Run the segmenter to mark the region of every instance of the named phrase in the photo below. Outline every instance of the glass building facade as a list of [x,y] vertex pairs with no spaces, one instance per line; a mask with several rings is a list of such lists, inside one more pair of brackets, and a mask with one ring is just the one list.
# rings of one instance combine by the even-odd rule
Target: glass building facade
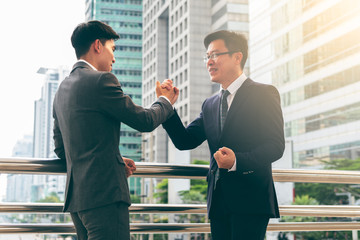
[[[116,46],[115,57],[116,61],[112,71],[118,79],[125,94],[130,96],[136,104],[141,105],[142,101],[142,0],[86,0],[85,11],[86,20],[99,20],[109,25],[120,35],[120,39],[115,42]],[[136,161],[140,161],[142,156],[141,151],[141,133],[122,123],[120,136],[121,136],[119,148],[122,156],[130,158]],[[129,178],[129,185],[131,194],[140,195],[141,188],[139,178]]]
[[286,139],[292,143],[294,167],[307,168],[321,168],[325,161],[329,161],[337,159],[360,159],[360,42],[360,2],[356,0],[336,0],[332,1],[318,0],[306,0],[302,1],[294,0],[266,0],[250,5],[250,30],[250,57],[251,76],[254,80],[273,84],[279,89],[284,113]]

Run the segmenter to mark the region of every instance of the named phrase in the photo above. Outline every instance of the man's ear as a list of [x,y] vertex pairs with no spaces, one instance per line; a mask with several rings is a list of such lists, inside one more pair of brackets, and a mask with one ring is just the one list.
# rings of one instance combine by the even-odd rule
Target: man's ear
[[240,52],[236,52],[235,55],[236,53],[235,57],[237,62],[240,64],[242,60],[243,56],[244,55]]
[[92,46],[94,50],[96,53],[100,53],[101,51],[101,49],[102,45],[100,40],[98,39],[97,39],[93,42],[93,46]]

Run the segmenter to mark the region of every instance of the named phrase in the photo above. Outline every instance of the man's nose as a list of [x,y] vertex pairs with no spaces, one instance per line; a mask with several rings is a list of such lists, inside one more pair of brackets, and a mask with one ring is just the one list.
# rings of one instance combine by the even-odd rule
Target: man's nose
[[212,58],[208,58],[208,59],[206,63],[207,67],[210,66],[212,66],[214,64],[214,60]]

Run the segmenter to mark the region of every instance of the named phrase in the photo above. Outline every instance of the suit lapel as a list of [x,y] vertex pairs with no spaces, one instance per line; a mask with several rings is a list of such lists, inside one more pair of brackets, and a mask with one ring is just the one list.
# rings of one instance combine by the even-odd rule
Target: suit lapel
[[[247,91],[248,86],[249,86],[254,82],[249,78],[244,81],[244,82],[238,90],[235,95],[227,115],[224,125],[223,130],[221,133],[220,140],[222,139],[224,134],[222,133],[226,132],[229,127],[231,127],[231,124],[230,126],[229,121],[232,121],[234,117],[237,113],[238,112],[241,110],[242,104],[244,104],[246,98],[248,97],[249,91]],[[221,116],[217,117],[220,118],[220,117]]]

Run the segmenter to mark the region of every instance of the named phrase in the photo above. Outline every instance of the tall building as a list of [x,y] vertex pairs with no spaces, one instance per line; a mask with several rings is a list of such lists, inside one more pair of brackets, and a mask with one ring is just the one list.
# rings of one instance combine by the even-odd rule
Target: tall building
[[[118,79],[125,94],[129,95],[136,104],[141,105],[142,91],[141,87],[142,77],[142,18],[142,0],[86,0],[85,13],[86,20],[98,20],[108,24],[120,35],[120,39],[115,42],[116,46],[115,56],[116,60],[112,71]],[[137,161],[141,161],[141,133],[122,123],[120,135],[121,137],[119,149],[122,155]],[[130,192],[136,195],[140,195],[141,188],[140,185],[140,178],[131,177],[129,181]]]
[[[146,0],[144,4],[143,61],[143,106],[149,106],[156,99],[155,88],[155,82],[170,78],[179,89],[181,93],[175,106],[185,126],[199,115],[203,101],[212,94],[219,90],[219,86],[211,83],[206,67],[202,59],[206,51],[203,44],[204,37],[212,31],[223,29],[238,31],[248,35],[248,18],[247,1],[241,0],[234,1],[180,0],[173,0],[169,1],[159,0],[152,1]],[[146,161],[155,162],[168,162],[169,153],[168,138],[165,131],[161,127],[150,133],[144,135],[144,156]],[[189,152],[189,159],[209,159],[209,152],[206,142],[200,147]]]
[[[6,174],[7,178],[6,185],[6,195],[4,200],[8,202],[29,202],[31,199],[31,189],[32,175],[24,174]],[[13,157],[27,158],[32,157],[33,147],[33,136],[29,135],[25,135],[22,139],[18,140],[13,149],[12,156]]]
[[31,135],[24,135],[24,137],[16,142],[12,152],[12,157],[32,157],[33,155],[33,136]]
[[37,73],[44,76],[44,84],[42,88],[41,98],[35,102],[34,117],[34,136],[33,143],[34,141],[33,157],[40,158],[55,158],[53,136],[53,119],[52,112],[53,100],[59,85],[62,80],[69,74],[69,70],[64,67],[60,67],[56,69],[48,68],[40,68]]
[[[210,19],[210,2],[205,0],[193,1],[144,1],[143,77],[143,106],[148,107],[156,100],[155,83],[157,80],[162,81],[168,78],[172,79],[180,91],[180,95],[176,104],[179,114],[186,125],[188,123],[198,115],[202,102],[206,97],[211,95],[211,84],[208,77],[205,65],[202,60],[204,53],[204,48],[202,42],[203,37],[210,31],[211,24]],[[144,135],[144,155],[145,161],[154,162],[168,162],[168,138],[166,133],[161,126],[151,133]],[[208,159],[208,151],[205,145],[191,152],[192,158],[203,159]]]
[[[60,83],[69,73],[69,70],[65,67],[60,67],[58,68],[40,68],[37,73],[42,74],[44,78],[44,83],[42,90],[41,98],[35,102],[34,121],[34,135],[33,140],[34,144],[33,157],[38,158],[55,158],[57,157],[54,152],[53,129],[53,118],[52,114],[53,102],[54,97]],[[65,179],[65,175],[35,175],[32,184],[32,201],[36,201],[42,199],[52,192],[55,192],[62,201],[64,199]]]
[[[247,34],[248,28],[248,18],[247,1],[241,0],[163,0],[143,0],[143,7],[143,78],[143,106],[148,107],[156,100],[155,85],[157,80],[162,81],[169,78],[173,80],[174,86],[178,87],[180,92],[175,107],[185,126],[198,117],[204,100],[220,90],[220,85],[211,83],[203,58],[206,53],[203,42],[204,37],[212,31],[223,29],[238,31]],[[150,133],[143,134],[143,156],[146,162],[151,162],[181,164],[188,164],[195,160],[209,160],[209,150],[206,142],[192,151],[179,151],[174,146],[163,128],[160,127]],[[185,179],[168,179],[168,203],[183,203],[178,195],[178,191],[190,189],[190,181]],[[145,179],[143,186],[144,195],[148,196],[148,202],[154,201],[152,194],[156,180],[152,179]],[[171,234],[170,239],[188,239],[189,235],[177,234]],[[174,217],[169,215],[169,221],[173,221]]]
[[302,1],[294,0],[264,0],[260,1],[251,1],[250,8],[250,57],[251,76],[254,80],[273,84],[279,89],[284,114],[286,139],[292,142],[294,167],[305,168],[319,168],[323,165],[323,161],[330,161],[336,159],[355,159],[360,157],[360,29],[360,2],[356,0],[306,0]]

